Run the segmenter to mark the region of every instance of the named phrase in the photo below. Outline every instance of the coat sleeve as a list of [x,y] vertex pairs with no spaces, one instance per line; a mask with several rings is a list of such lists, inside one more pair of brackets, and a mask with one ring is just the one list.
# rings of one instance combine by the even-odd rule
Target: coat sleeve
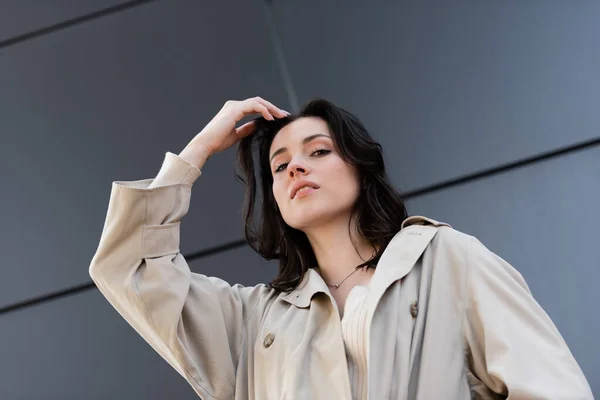
[[512,400],[531,399],[565,400],[594,399],[590,388],[580,368],[553,322],[533,297],[521,274],[503,259],[489,250],[476,238],[467,235],[467,261],[464,329],[471,372],[491,390]]
[[197,393],[204,399],[222,399],[233,398],[237,365],[243,347],[249,345],[246,341],[246,327],[251,318],[258,318],[269,291],[263,284],[252,287],[231,286],[223,280],[192,272],[179,250],[180,221],[188,211],[193,181],[201,174],[198,169],[184,163],[173,154],[167,154],[163,167],[155,179],[121,182],[113,182],[106,218],[99,245],[89,268],[89,273],[102,294],[127,322],[176,370],[189,382]]

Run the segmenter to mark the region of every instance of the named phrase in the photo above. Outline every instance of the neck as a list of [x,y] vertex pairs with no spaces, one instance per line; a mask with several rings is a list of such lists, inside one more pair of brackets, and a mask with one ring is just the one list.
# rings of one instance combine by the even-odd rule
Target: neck
[[[375,249],[366,239],[360,236],[356,230],[356,223],[352,221],[349,232],[348,225],[348,219],[331,220],[327,224],[304,230],[310,243],[318,263],[317,270],[321,275],[326,283],[333,285],[339,283],[355,270],[357,266],[369,260],[374,255]],[[365,275],[371,273],[359,271],[348,278],[344,285],[349,281],[359,282]]]

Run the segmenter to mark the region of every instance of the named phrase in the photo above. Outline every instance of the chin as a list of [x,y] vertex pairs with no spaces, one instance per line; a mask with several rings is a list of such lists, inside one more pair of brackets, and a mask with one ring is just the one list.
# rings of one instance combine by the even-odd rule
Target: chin
[[287,224],[293,228],[297,229],[301,229],[305,227],[314,225],[315,222],[323,218],[321,216],[322,213],[316,212],[316,210],[302,210],[296,209],[292,211],[288,210],[288,212],[283,216],[284,220]]
[[325,224],[333,219],[338,213],[333,210],[325,204],[322,203],[317,205],[307,207],[297,208],[293,210],[288,210],[287,216],[284,216],[284,221],[292,228],[300,230]]

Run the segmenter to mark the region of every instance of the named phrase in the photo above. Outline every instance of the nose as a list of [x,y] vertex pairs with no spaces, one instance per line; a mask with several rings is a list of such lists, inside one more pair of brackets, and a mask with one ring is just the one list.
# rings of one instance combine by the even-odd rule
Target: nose
[[290,177],[293,177],[299,175],[305,175],[309,172],[309,168],[298,160],[292,160],[288,165],[287,169]]

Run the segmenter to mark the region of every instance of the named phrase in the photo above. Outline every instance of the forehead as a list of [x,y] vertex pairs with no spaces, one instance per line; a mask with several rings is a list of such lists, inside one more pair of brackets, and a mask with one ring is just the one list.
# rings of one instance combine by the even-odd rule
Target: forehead
[[316,117],[302,117],[284,126],[275,136],[270,147],[270,152],[281,147],[285,147],[289,145],[300,144],[303,138],[312,134],[319,133],[330,135],[327,123],[323,119]]

